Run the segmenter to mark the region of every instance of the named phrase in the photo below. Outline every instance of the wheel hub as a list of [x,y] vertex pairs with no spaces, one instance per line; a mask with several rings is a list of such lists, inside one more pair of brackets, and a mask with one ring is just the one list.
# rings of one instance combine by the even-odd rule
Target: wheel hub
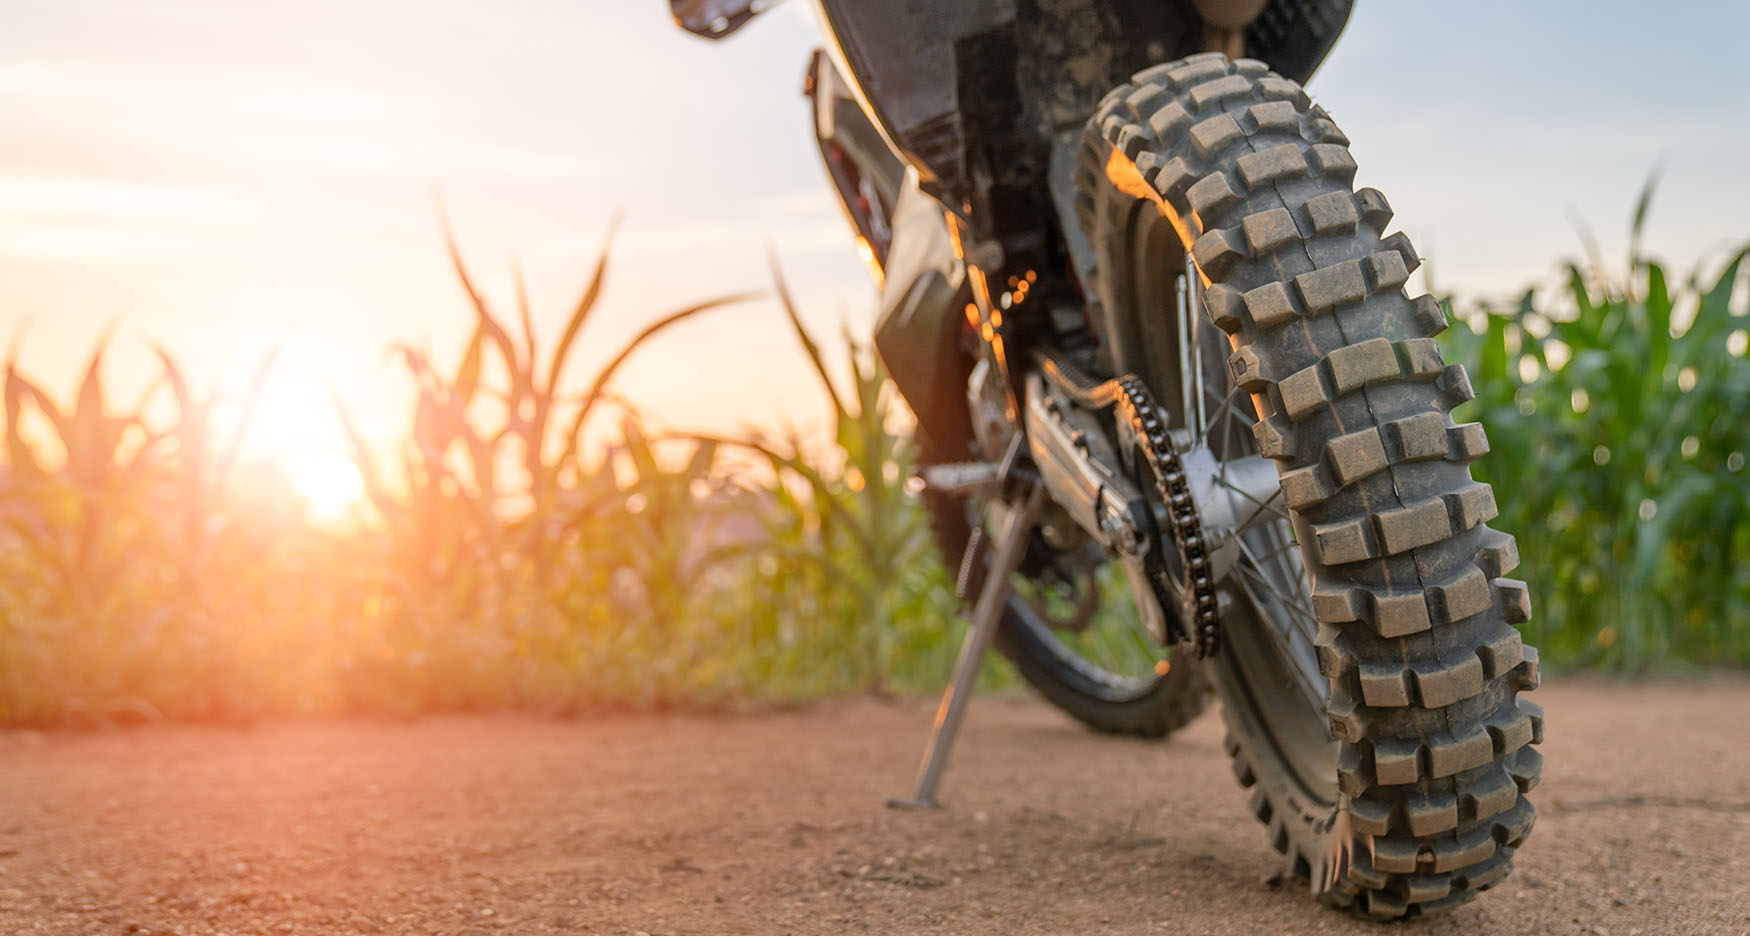
[[[1237,535],[1270,510],[1281,489],[1272,461],[1257,455],[1222,461],[1205,446],[1192,444],[1192,433],[1167,429],[1167,418],[1141,379],[1132,374],[1095,384],[1061,361],[1047,357],[1029,382],[1026,405],[1028,445],[1045,484],[1067,515],[1109,550],[1122,558],[1134,592],[1142,578],[1162,614],[1144,613],[1151,630],[1192,641],[1201,657],[1214,653],[1219,645],[1218,583],[1233,573],[1243,552]],[[1108,444],[1098,424],[1103,412],[1114,422],[1116,446]]]

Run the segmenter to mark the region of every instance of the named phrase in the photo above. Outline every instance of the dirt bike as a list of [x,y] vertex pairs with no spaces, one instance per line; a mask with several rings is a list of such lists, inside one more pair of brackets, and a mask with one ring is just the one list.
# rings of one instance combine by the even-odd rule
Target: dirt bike
[[[1405,917],[1461,903],[1504,879],[1536,816],[1526,796],[1541,776],[1542,710],[1518,695],[1538,685],[1538,656],[1514,627],[1530,614],[1513,538],[1490,528],[1495,496],[1468,468],[1489,447],[1481,425],[1454,423],[1449,412],[1473,396],[1463,366],[1445,364],[1434,337],[1448,325],[1439,302],[1403,291],[1419,260],[1381,192],[1351,185],[1357,168],[1342,131],[1301,89],[1346,24],[1352,0],[951,0],[899,3],[817,0],[827,48],[814,54],[805,83],[821,153],[881,292],[875,347],[916,417],[927,504],[964,596],[992,594],[994,642],[1047,699],[1097,730],[1162,737],[1198,714],[1211,687],[1220,699],[1234,771],[1285,864],[1327,902],[1375,917]],[[678,22],[698,35],[724,37],[760,11],[746,0],[671,0]]]

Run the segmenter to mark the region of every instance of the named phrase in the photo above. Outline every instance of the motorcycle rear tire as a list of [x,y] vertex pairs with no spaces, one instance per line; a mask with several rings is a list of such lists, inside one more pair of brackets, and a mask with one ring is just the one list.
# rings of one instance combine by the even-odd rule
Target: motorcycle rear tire
[[[1372,917],[1401,918],[1462,903],[1503,880],[1536,815],[1526,796],[1540,778],[1543,714],[1519,693],[1538,684],[1538,658],[1513,626],[1530,616],[1525,585],[1504,577],[1518,562],[1514,540],[1486,525],[1498,513],[1491,489],[1472,480],[1468,464],[1488,450],[1481,426],[1455,424],[1449,412],[1473,396],[1463,366],[1445,364],[1434,338],[1448,323],[1436,299],[1408,297],[1402,287],[1418,260],[1403,234],[1384,234],[1392,213],[1380,192],[1351,187],[1356,168],[1342,133],[1300,87],[1257,62],[1210,53],[1147,69],[1106,96],[1087,128],[1078,179],[1083,228],[1097,244],[1128,217],[1166,220],[1173,250],[1190,253],[1204,282],[1203,308],[1227,336],[1232,379],[1254,400],[1256,451],[1275,460],[1309,581],[1319,671],[1330,681],[1323,708],[1287,718],[1244,644],[1228,638],[1208,669],[1223,708],[1234,771],[1274,846],[1322,899]],[[1134,275],[1121,268],[1135,252],[1113,249],[1101,257],[1097,278]],[[1308,764],[1331,764],[1328,776],[1307,778]],[[1308,744],[1334,759],[1300,757]]]

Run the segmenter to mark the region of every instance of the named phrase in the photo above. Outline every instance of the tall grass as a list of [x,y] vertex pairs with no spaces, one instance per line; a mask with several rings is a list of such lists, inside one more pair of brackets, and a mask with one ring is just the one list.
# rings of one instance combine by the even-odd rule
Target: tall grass
[[[300,671],[332,659],[347,625],[348,579],[326,576],[317,588],[304,559],[323,535],[301,522],[299,503],[286,481],[257,466],[241,472],[237,445],[270,362],[261,364],[236,424],[216,426],[214,398],[196,399],[170,355],[161,353],[162,376],[131,409],[118,409],[104,391],[103,345],[99,344],[70,407],[63,408],[8,361],[5,391],[7,473],[0,499],[0,721],[69,718],[93,720],[258,709],[268,695],[290,690]],[[150,398],[168,386],[175,397],[174,417],[166,425],[150,427],[143,416]]]
[[1750,311],[1743,299],[1743,249],[1705,275],[1700,269],[1674,282],[1663,265],[1641,252],[1641,231],[1653,191],[1650,183],[1637,207],[1626,273],[1612,278],[1595,258],[1589,269],[1569,264],[1565,292],[1544,298],[1528,290],[1515,305],[1485,307],[1447,334],[1458,359],[1468,361],[1478,399],[1466,409],[1487,428],[1493,453],[1477,465],[1479,476],[1493,483],[1501,509],[1500,527],[1516,534],[1537,609],[1527,635],[1552,660],[1630,670],[1673,662],[1750,664],[1750,411],[1750,361],[1744,354]]
[[954,604],[925,514],[907,486],[912,482],[914,452],[902,432],[895,431],[902,407],[894,387],[869,347],[845,332],[840,340],[851,390],[845,394],[835,385],[819,343],[809,334],[774,262],[773,272],[780,304],[831,408],[831,454],[812,458],[794,433],[784,441],[756,436],[716,440],[757,453],[775,482],[768,489],[774,509],[763,512],[764,536],[748,551],[764,558],[746,569],[752,589],[778,597],[803,581],[808,586],[795,594],[811,602],[830,601],[834,612],[854,624],[844,632],[846,643],[810,665],[833,674],[833,682],[880,689],[916,684],[920,675],[938,673],[936,651],[955,630]]
[[[213,422],[216,401],[195,399],[169,353],[153,390],[175,396],[169,418],[149,426],[146,399],[124,410],[104,393],[101,346],[67,412],[11,363],[6,382],[7,473],[0,496],[0,722],[104,722],[122,718],[241,717],[296,711],[411,711],[510,706],[563,710],[800,698],[847,689],[903,689],[932,685],[945,673],[958,625],[919,507],[905,490],[911,465],[892,386],[867,350],[845,339],[852,391],[841,396],[779,279],[782,307],[832,406],[832,441],[812,449],[795,437],[675,437],[652,433],[610,386],[620,365],[670,327],[752,297],[711,299],[659,318],[570,392],[567,375],[604,288],[610,252],[604,251],[553,347],[540,346],[521,287],[512,326],[480,294],[452,242],[454,269],[476,317],[471,340],[448,365],[409,345],[393,349],[416,393],[407,435],[385,450],[355,431],[344,402],[337,407],[369,496],[370,514],[353,530],[312,523],[288,480],[237,455],[249,407],[223,433]],[[620,441],[595,455],[582,442],[593,417],[618,412]]]
[[[0,481],[0,723],[99,723],[138,718],[248,718],[271,713],[518,707],[557,711],[800,699],[843,690],[934,690],[947,674],[962,624],[912,485],[904,409],[871,350],[846,334],[828,348],[807,330],[774,268],[775,292],[787,327],[819,380],[827,435],[665,435],[611,391],[617,369],[672,327],[751,298],[726,296],[663,315],[591,375],[574,374],[610,265],[606,247],[552,347],[541,346],[522,290],[508,318],[487,303],[452,243],[456,275],[476,318],[472,337],[452,360],[400,346],[395,357],[416,391],[406,436],[385,447],[348,429],[370,504],[356,528],[317,524],[276,465],[242,456],[253,390],[234,408],[197,395],[169,352],[145,398],[122,405],[106,390],[100,342],[71,402],[57,401],[12,360],[4,382],[6,470]],[[1635,247],[1624,275],[1572,265],[1564,293],[1468,310],[1447,334],[1452,359],[1467,361],[1494,452],[1476,467],[1496,488],[1504,528],[1516,533],[1538,608],[1528,634],[1552,662],[1617,668],[1750,662],[1750,369],[1742,253],[1677,281]],[[617,442],[596,453],[583,443],[593,419],[619,418]],[[169,396],[165,419],[146,418],[155,395]]]

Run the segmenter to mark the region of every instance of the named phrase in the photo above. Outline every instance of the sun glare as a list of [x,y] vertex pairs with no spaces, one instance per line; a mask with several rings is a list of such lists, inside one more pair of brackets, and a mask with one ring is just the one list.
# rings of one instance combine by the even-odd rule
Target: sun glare
[[345,517],[363,497],[363,481],[357,466],[346,456],[330,451],[296,452],[286,461],[286,473],[296,491],[306,501],[314,518],[324,520],[336,520]]

